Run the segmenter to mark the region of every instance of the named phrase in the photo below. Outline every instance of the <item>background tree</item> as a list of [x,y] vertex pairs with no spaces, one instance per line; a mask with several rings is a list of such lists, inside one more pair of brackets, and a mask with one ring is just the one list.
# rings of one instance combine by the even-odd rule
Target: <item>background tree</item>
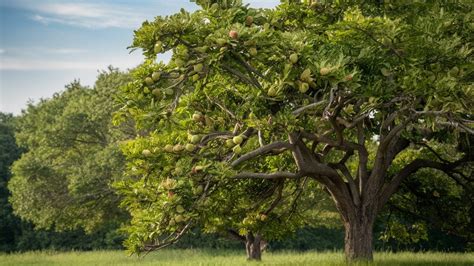
[[[203,8],[191,14],[184,12],[168,17],[157,17],[154,22],[146,22],[135,33],[133,48],[142,48],[149,62],[137,70],[135,81],[124,90],[124,107],[117,117],[118,122],[130,115],[139,129],[151,133],[140,137],[144,145],[133,153],[143,153],[142,164],[134,166],[138,176],[166,181],[175,167],[183,168],[182,180],[188,180],[198,170],[210,180],[221,180],[238,190],[241,182],[298,182],[306,178],[318,183],[331,195],[345,227],[345,252],[348,259],[372,259],[373,225],[378,214],[403,181],[422,168],[429,168],[444,172],[455,179],[466,180],[471,176],[473,155],[470,149],[454,149],[465,137],[472,133],[473,113],[472,3],[365,3],[361,5],[339,3],[314,3],[309,6],[298,1],[285,1],[275,10],[259,10],[240,5],[239,1],[199,1]],[[153,231],[149,214],[155,212],[157,218],[164,214],[151,198],[146,209],[135,201],[125,200],[124,205],[132,209],[134,232],[129,240],[135,247],[163,239],[148,233]],[[220,196],[210,193],[208,184],[201,195],[186,195],[180,203],[190,222],[203,216],[193,206],[206,199]],[[167,197],[157,185],[137,187],[136,193],[139,197]],[[420,142],[430,145],[445,145],[451,159],[441,160]],[[172,61],[166,65],[153,63],[156,54],[173,50]],[[180,223],[175,230],[177,236],[185,232],[189,223]],[[188,181],[176,181],[177,188],[188,186]],[[194,141],[186,139],[188,134],[199,137]]]
[[27,151],[13,165],[13,176],[8,186],[12,194],[10,201],[16,214],[22,218],[35,224],[37,228],[63,230],[83,228],[87,231],[111,225],[117,226],[128,217],[118,206],[119,199],[110,184],[122,177],[124,161],[116,143],[130,136],[125,127],[117,128],[111,125],[111,113],[116,109],[112,96],[120,86],[129,81],[128,74],[120,72],[116,69],[111,68],[100,73],[93,89],[81,86],[78,81],[66,86],[66,92],[55,94],[52,99],[43,100],[36,105],[30,104],[18,120],[16,137],[19,145]]

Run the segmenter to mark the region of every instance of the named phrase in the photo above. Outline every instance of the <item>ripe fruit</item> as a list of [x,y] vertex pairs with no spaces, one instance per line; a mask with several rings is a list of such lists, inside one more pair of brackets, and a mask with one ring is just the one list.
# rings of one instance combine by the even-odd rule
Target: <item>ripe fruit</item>
[[203,117],[202,113],[198,112],[196,112],[192,115],[192,119],[195,121],[197,121],[197,122],[202,120],[203,118]]
[[203,64],[199,63],[201,64],[194,65],[194,71],[199,72],[201,72],[203,69]]
[[233,152],[236,154],[240,154],[242,150],[241,146],[239,145],[237,145],[233,148]]
[[251,47],[249,50],[249,54],[252,56],[256,56],[258,52],[256,48],[255,47]]
[[152,78],[154,81],[158,81],[160,79],[161,75],[161,73],[159,72],[153,72],[152,77]]
[[201,140],[201,136],[197,135],[192,135],[190,139],[191,143],[195,144],[199,142]]
[[294,53],[290,55],[289,59],[292,64],[296,64],[298,61],[298,55],[295,53]]
[[173,152],[173,146],[169,144],[165,146],[164,149],[166,152]]
[[185,145],[185,149],[190,152],[194,151],[196,147],[194,144],[189,143]]
[[309,84],[305,82],[302,82],[299,87],[299,91],[302,93],[306,93],[304,92],[308,91],[309,87]]
[[241,136],[236,136],[232,139],[234,143],[234,144],[238,145],[242,143],[243,141],[243,137]]
[[230,38],[236,40],[234,39],[238,39],[238,32],[234,30],[230,30],[232,31],[229,31],[229,36]]
[[277,91],[275,87],[271,87],[268,91],[267,94],[268,96],[273,97],[277,95]]
[[157,53],[161,53],[163,50],[162,43],[163,42],[159,41],[154,45],[154,52]]
[[173,146],[173,152],[179,152],[183,151],[185,147],[184,146],[180,144],[175,144],[177,145]]
[[154,84],[154,80],[150,77],[146,77],[145,79],[145,83],[149,86],[153,85]]
[[324,67],[320,69],[320,74],[323,76],[327,75],[332,72],[332,68]]
[[225,143],[226,147],[231,148],[235,146],[234,141],[231,139],[227,139]]
[[306,68],[300,76],[300,79],[303,81],[310,81],[311,77],[311,71],[308,67],[307,70]]
[[157,97],[161,97],[162,95],[162,93],[160,89],[157,88],[153,90],[152,93],[154,95]]
[[150,156],[152,154],[150,150],[146,149],[145,148],[142,152],[142,155],[146,156]]
[[252,16],[247,16],[245,22],[245,23],[247,26],[251,26],[253,24],[254,20]]
[[178,213],[182,213],[186,211],[185,210],[183,206],[181,205],[177,205],[176,210]]

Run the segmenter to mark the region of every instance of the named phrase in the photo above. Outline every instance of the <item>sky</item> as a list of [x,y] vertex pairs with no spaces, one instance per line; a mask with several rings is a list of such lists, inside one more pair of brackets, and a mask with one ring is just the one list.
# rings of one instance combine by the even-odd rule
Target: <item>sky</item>
[[[0,0],[0,112],[19,114],[29,101],[36,102],[41,98],[49,98],[56,92],[64,91],[64,86],[75,80],[79,80],[84,85],[93,86],[99,70],[104,70],[110,65],[124,70],[132,68],[141,63],[143,58],[139,50],[130,54],[127,48],[132,42],[134,29],[138,29],[143,21],[152,20],[156,16],[170,15],[177,12],[182,8],[191,11],[197,9],[196,5],[188,0],[66,0]],[[243,0],[253,7],[273,8],[280,0]]]

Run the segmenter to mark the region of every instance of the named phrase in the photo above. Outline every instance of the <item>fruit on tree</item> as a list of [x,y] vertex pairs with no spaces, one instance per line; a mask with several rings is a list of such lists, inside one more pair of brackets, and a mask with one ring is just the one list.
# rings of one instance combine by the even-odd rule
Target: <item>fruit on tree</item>
[[196,147],[194,144],[189,143],[185,145],[185,149],[190,152],[194,151]]
[[289,59],[292,64],[296,64],[298,61],[298,55],[295,53],[294,53],[290,55]]
[[251,26],[253,24],[254,20],[255,19],[251,16],[247,16],[245,20],[245,24],[248,26]]
[[152,77],[152,78],[155,82],[159,80],[161,76],[161,73],[159,72],[153,72]]
[[154,84],[154,80],[150,77],[146,77],[145,80],[146,85],[150,86]]
[[230,38],[235,40],[238,39],[238,32],[234,30],[230,30],[232,31],[229,31],[229,36]]
[[164,149],[166,152],[173,152],[173,145],[168,144],[168,145],[165,146]]
[[243,141],[243,137],[239,135],[239,136],[232,137],[234,138],[232,139],[234,144],[238,145],[242,143]]
[[256,56],[258,52],[256,48],[255,47],[251,47],[249,50],[249,54],[252,56]]
[[142,155],[146,156],[150,156],[152,154],[150,150],[146,149],[145,148],[142,152]]

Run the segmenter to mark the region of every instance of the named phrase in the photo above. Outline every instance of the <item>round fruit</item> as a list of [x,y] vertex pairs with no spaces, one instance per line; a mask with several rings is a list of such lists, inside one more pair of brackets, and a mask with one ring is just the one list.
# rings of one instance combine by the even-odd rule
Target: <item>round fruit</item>
[[267,220],[268,216],[265,214],[260,214],[260,220],[263,221]]
[[267,94],[268,96],[273,97],[277,95],[277,90],[273,87],[272,87],[268,90]]
[[226,147],[231,148],[235,146],[235,145],[232,139],[227,139],[225,143]]
[[245,23],[247,26],[251,26],[253,24],[254,20],[252,16],[247,16],[245,22]]
[[197,194],[201,194],[202,193],[204,189],[202,185],[200,185],[196,188],[195,193]]
[[162,95],[162,91],[159,89],[157,88],[153,90],[152,93],[154,95],[157,97],[161,97]]
[[185,147],[183,145],[177,144],[173,147],[173,152],[179,152],[183,151]]
[[238,145],[242,143],[243,141],[243,137],[241,136],[236,136],[232,139],[234,143],[234,144]]
[[176,210],[178,213],[182,213],[186,211],[185,210],[183,206],[182,205],[178,205],[176,208]]
[[330,68],[324,67],[320,69],[320,74],[323,76],[328,74],[331,73],[332,69]]
[[161,53],[163,50],[162,44],[159,40],[158,43],[157,41],[154,47],[154,52],[157,53]]
[[221,39],[217,39],[216,42],[219,46],[224,46],[227,42],[227,40],[220,38]]
[[150,86],[154,84],[154,80],[150,77],[146,77],[145,79],[145,83]]
[[199,142],[201,140],[201,136],[197,135],[192,135],[190,140],[191,142],[191,143],[195,144]]
[[242,150],[240,145],[236,145],[233,149],[233,152],[236,154],[240,154]]
[[238,32],[234,30],[230,30],[232,31],[229,31],[229,36],[230,38],[236,40],[234,39],[238,39]]
[[202,119],[202,113],[198,112],[196,112],[192,115],[192,119],[195,121],[201,121]]
[[170,219],[169,224],[169,226],[174,226],[176,223],[174,219]]
[[173,146],[169,144],[165,146],[164,149],[166,152],[173,152]]
[[298,55],[296,53],[292,53],[294,54],[291,54],[289,58],[291,63],[294,64],[296,64],[298,61]]
[[173,219],[178,223],[183,222],[185,220],[183,216],[184,215],[178,215]]
[[150,150],[146,149],[145,148],[142,152],[142,155],[146,156],[150,156],[152,154]]
[[194,65],[194,71],[199,72],[201,72],[203,69],[203,64],[196,64],[198,65]]
[[170,95],[170,96],[174,94],[174,90],[170,88],[165,89],[164,91],[166,95]]
[[256,56],[258,52],[256,48],[255,47],[251,47],[249,50],[249,54],[252,56]]
[[300,85],[299,90],[301,93],[306,93],[304,92],[308,91],[309,87],[309,84],[305,82],[302,82]]
[[189,143],[185,145],[185,149],[190,152],[194,151],[196,147],[194,144]]
[[152,78],[154,81],[158,81],[160,79],[161,75],[161,73],[159,72],[153,72],[152,77]]
[[193,82],[195,82],[199,80],[200,78],[199,74],[194,74],[192,77]]

